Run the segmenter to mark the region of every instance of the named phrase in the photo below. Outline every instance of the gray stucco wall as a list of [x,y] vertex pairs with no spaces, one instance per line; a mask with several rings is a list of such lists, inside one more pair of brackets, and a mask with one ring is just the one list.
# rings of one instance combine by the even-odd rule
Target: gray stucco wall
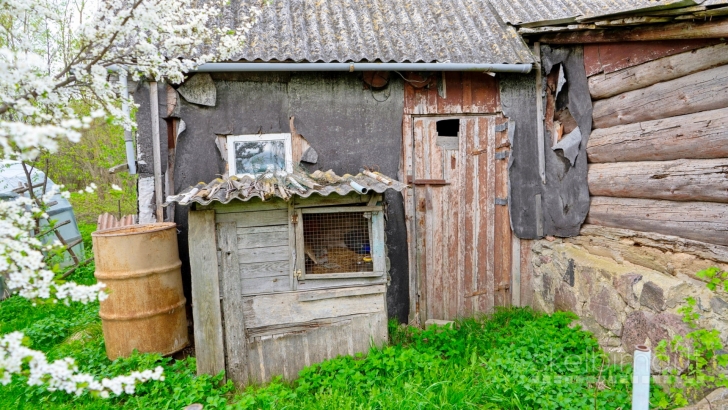
[[[296,116],[296,128],[318,152],[318,164],[309,167],[311,171],[332,169],[338,174],[350,173],[356,175],[363,166],[376,167],[387,175],[396,176],[400,161],[403,106],[403,83],[397,79],[393,80],[386,92],[372,92],[364,88],[359,73],[293,73],[289,74],[221,74],[213,76],[217,91],[216,107],[205,107],[188,103],[181,98],[179,115],[187,127],[177,141],[175,176],[175,192],[202,181],[208,182],[224,171],[225,164],[215,144],[216,135],[228,135],[289,132],[288,116]],[[406,322],[408,313],[408,269],[406,232],[402,199],[399,193],[389,192],[384,196],[387,207],[387,237],[388,255],[391,261],[391,282],[387,296],[389,316]],[[189,272],[187,242],[187,208],[177,206],[174,219],[181,227],[179,242],[185,282],[189,283]],[[139,144],[143,152],[148,143],[140,123]]]

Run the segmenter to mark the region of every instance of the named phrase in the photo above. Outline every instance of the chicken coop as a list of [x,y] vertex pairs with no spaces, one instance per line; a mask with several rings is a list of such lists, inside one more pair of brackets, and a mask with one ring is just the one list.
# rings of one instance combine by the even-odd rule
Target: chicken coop
[[168,198],[168,202],[192,206],[189,212],[189,244],[192,282],[195,347],[199,373],[215,374],[222,370],[239,385],[265,382],[278,375],[294,380],[303,367],[334,357],[368,351],[373,344],[381,346],[387,339],[386,287],[388,280],[388,261],[385,241],[382,193],[388,189],[403,190],[405,185],[378,173],[337,176],[332,171],[311,174],[278,172],[256,177],[231,177],[196,186],[174,197]]

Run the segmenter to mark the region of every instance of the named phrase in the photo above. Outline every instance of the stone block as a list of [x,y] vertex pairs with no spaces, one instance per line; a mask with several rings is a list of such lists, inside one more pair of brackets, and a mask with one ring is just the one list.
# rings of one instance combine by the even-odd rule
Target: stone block
[[554,297],[554,307],[555,311],[566,311],[573,312],[577,314],[581,314],[578,310],[578,305],[576,296],[568,286],[564,283],[560,283],[555,292]]
[[723,315],[728,309],[728,302],[719,297],[716,296],[710,299],[710,305],[714,312],[720,315]]
[[613,286],[624,301],[628,305],[633,308],[637,308],[638,299],[634,290],[634,285],[640,281],[643,276],[635,273],[628,273],[613,278]]
[[621,313],[624,309],[625,305],[617,293],[615,289],[603,285],[600,290],[596,295],[592,297],[589,304],[589,308],[594,319],[603,327],[611,331],[616,335],[621,335],[622,332]]
[[622,339],[622,346],[626,352],[634,352],[635,346],[644,344],[649,340],[649,336],[653,314],[642,311],[635,311],[628,314],[623,326]]
[[650,308],[658,312],[665,310],[666,301],[663,289],[655,283],[650,281],[644,284],[641,294],[639,299],[641,306]]
[[575,264],[573,259],[569,259],[568,261],[568,265],[565,272],[563,276],[563,281],[573,287],[575,282]]

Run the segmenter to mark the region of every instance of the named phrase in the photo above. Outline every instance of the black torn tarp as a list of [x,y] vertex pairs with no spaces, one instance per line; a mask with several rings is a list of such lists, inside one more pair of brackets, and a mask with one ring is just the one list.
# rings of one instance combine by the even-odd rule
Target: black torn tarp
[[[526,75],[502,74],[499,81],[503,112],[509,119],[509,130],[512,148],[509,164],[509,206],[512,229],[516,236],[523,239],[534,239],[547,235],[566,237],[577,236],[589,209],[589,197],[587,181],[587,163],[586,148],[592,121],[592,106],[583,61],[583,51],[581,47],[559,47],[541,46],[544,85],[537,91],[535,74]],[[543,100],[546,108],[545,83],[549,73],[555,69],[560,70],[553,98],[555,106],[550,112],[565,122],[576,122],[565,129],[567,134],[559,139],[545,125],[543,138],[544,147],[552,147],[544,152],[546,183],[542,183],[538,168],[539,158],[538,135],[536,106],[537,93]]]
[[[541,49],[544,78],[558,65],[563,68],[566,82],[555,98],[556,112],[567,109],[576,121],[577,127],[554,146],[552,150],[545,150],[546,183],[542,191],[543,225],[544,234],[562,237],[576,236],[588,213],[590,203],[587,179],[587,161],[586,148],[592,125],[592,103],[583,61],[583,47],[552,47],[544,44]],[[549,129],[545,129],[544,135],[546,146],[550,146],[554,139]]]

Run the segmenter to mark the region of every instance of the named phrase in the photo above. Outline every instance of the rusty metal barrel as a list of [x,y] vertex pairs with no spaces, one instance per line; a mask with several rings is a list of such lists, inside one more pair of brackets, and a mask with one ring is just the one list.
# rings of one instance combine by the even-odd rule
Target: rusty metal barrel
[[99,304],[107,355],[112,360],[130,355],[134,349],[144,353],[154,352],[166,355],[182,350],[188,343],[187,324],[179,255],[177,246],[176,225],[172,222],[127,226],[99,231],[92,233],[96,270],[95,275],[98,281],[105,283],[110,296]]

